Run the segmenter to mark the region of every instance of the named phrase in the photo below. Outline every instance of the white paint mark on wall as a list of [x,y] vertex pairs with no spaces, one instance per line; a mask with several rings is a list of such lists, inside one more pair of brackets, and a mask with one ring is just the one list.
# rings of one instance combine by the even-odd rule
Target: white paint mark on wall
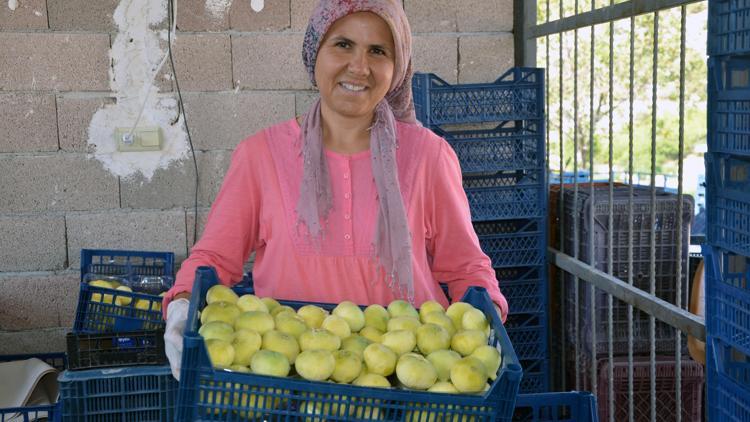
[[226,14],[231,6],[233,0],[207,0],[205,5],[205,9],[216,18],[219,18]]
[[253,11],[258,12],[262,11],[262,10],[264,7],[264,0],[251,0],[251,7]]
[[[121,0],[113,16],[119,31],[113,42],[110,55],[113,66],[110,70],[110,86],[116,97],[116,103],[105,106],[96,112],[89,125],[88,142],[93,157],[99,160],[108,171],[117,176],[128,178],[140,173],[149,181],[157,169],[166,168],[173,162],[184,159],[189,151],[188,144],[177,102],[172,94],[158,94],[158,88],[151,83],[155,71],[165,56],[167,30],[151,29],[167,17],[167,0]],[[143,105],[144,109],[138,126],[160,126],[163,136],[163,146],[162,151],[121,153],[117,151],[114,135],[115,127],[133,127]]]
[[18,7],[18,0],[8,0],[8,7],[11,11],[15,11]]

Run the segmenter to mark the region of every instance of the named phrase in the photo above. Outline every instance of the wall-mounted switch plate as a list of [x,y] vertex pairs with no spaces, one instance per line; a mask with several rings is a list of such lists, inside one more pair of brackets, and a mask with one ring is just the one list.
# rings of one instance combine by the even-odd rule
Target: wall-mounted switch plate
[[120,127],[115,129],[115,139],[118,151],[123,152],[160,151],[162,144],[162,137],[160,127],[136,127],[131,136],[131,128]]

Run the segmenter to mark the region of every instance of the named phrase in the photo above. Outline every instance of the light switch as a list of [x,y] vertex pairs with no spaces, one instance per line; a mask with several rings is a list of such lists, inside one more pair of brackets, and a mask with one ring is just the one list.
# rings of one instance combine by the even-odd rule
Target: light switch
[[126,128],[123,127],[115,129],[115,140],[117,144],[117,151],[123,152],[159,151],[161,149],[162,139],[160,127],[138,127],[130,134],[132,128]]

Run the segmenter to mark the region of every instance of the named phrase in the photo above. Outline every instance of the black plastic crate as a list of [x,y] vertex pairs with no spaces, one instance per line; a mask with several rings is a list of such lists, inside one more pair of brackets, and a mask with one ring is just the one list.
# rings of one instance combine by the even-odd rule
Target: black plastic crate
[[76,370],[111,367],[146,365],[161,365],[167,363],[164,348],[164,330],[148,330],[126,333],[100,333],[96,334],[74,333],[68,333],[66,337],[69,369]]
[[[594,267],[604,272],[608,271],[608,236],[612,235],[613,251],[612,274],[627,282],[629,269],[628,258],[628,248],[632,241],[632,279],[634,287],[650,292],[651,260],[651,228],[655,228],[655,296],[671,303],[676,303],[677,287],[677,268],[680,263],[682,270],[681,284],[684,297],[687,293],[687,286],[689,230],[694,209],[692,197],[683,195],[682,214],[678,217],[678,196],[660,189],[655,190],[655,220],[651,222],[651,187],[633,186],[632,239],[629,235],[629,186],[615,186],[613,198],[613,229],[609,229],[609,186],[597,186],[593,200],[594,226],[589,226],[592,200],[588,188],[579,190],[577,204],[574,195],[565,195],[565,253],[573,256],[574,242],[574,219],[577,220],[579,246],[577,258],[586,263],[593,263]],[[575,340],[575,311],[580,310],[579,340],[589,349],[594,331],[597,339],[596,354],[606,353],[608,346],[608,298],[606,292],[597,289],[593,297],[588,283],[580,282],[578,290],[579,297],[578,308],[575,303],[575,290],[571,275],[567,273],[565,287],[566,293],[566,342],[571,345]],[[613,304],[613,333],[615,354],[627,354],[627,304],[616,299]],[[647,314],[634,310],[634,353],[649,353],[649,319]],[[674,329],[663,323],[657,321],[656,340],[656,351],[666,353],[674,351],[675,337]],[[682,220],[682,244],[678,246],[678,218]],[[589,253],[590,232],[594,234],[593,257]],[[596,311],[596,325],[590,320],[589,311],[593,307]],[[680,247],[682,251],[682,258],[679,262],[677,257]]]
[[473,226],[478,236],[481,248],[490,258],[494,268],[542,265],[545,261],[546,244],[545,231],[546,224],[542,218],[534,219],[507,220],[483,222],[474,222]]

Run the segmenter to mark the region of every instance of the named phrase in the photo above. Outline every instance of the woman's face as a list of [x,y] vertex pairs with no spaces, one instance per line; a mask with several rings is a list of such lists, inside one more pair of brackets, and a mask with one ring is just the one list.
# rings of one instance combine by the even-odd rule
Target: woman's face
[[390,88],[395,66],[395,49],[392,34],[387,23],[376,14],[368,12],[358,12],[346,16],[336,21],[330,28],[320,46],[315,65],[315,80],[320,92],[322,112],[332,114],[345,118],[371,117],[376,106],[384,97]]

